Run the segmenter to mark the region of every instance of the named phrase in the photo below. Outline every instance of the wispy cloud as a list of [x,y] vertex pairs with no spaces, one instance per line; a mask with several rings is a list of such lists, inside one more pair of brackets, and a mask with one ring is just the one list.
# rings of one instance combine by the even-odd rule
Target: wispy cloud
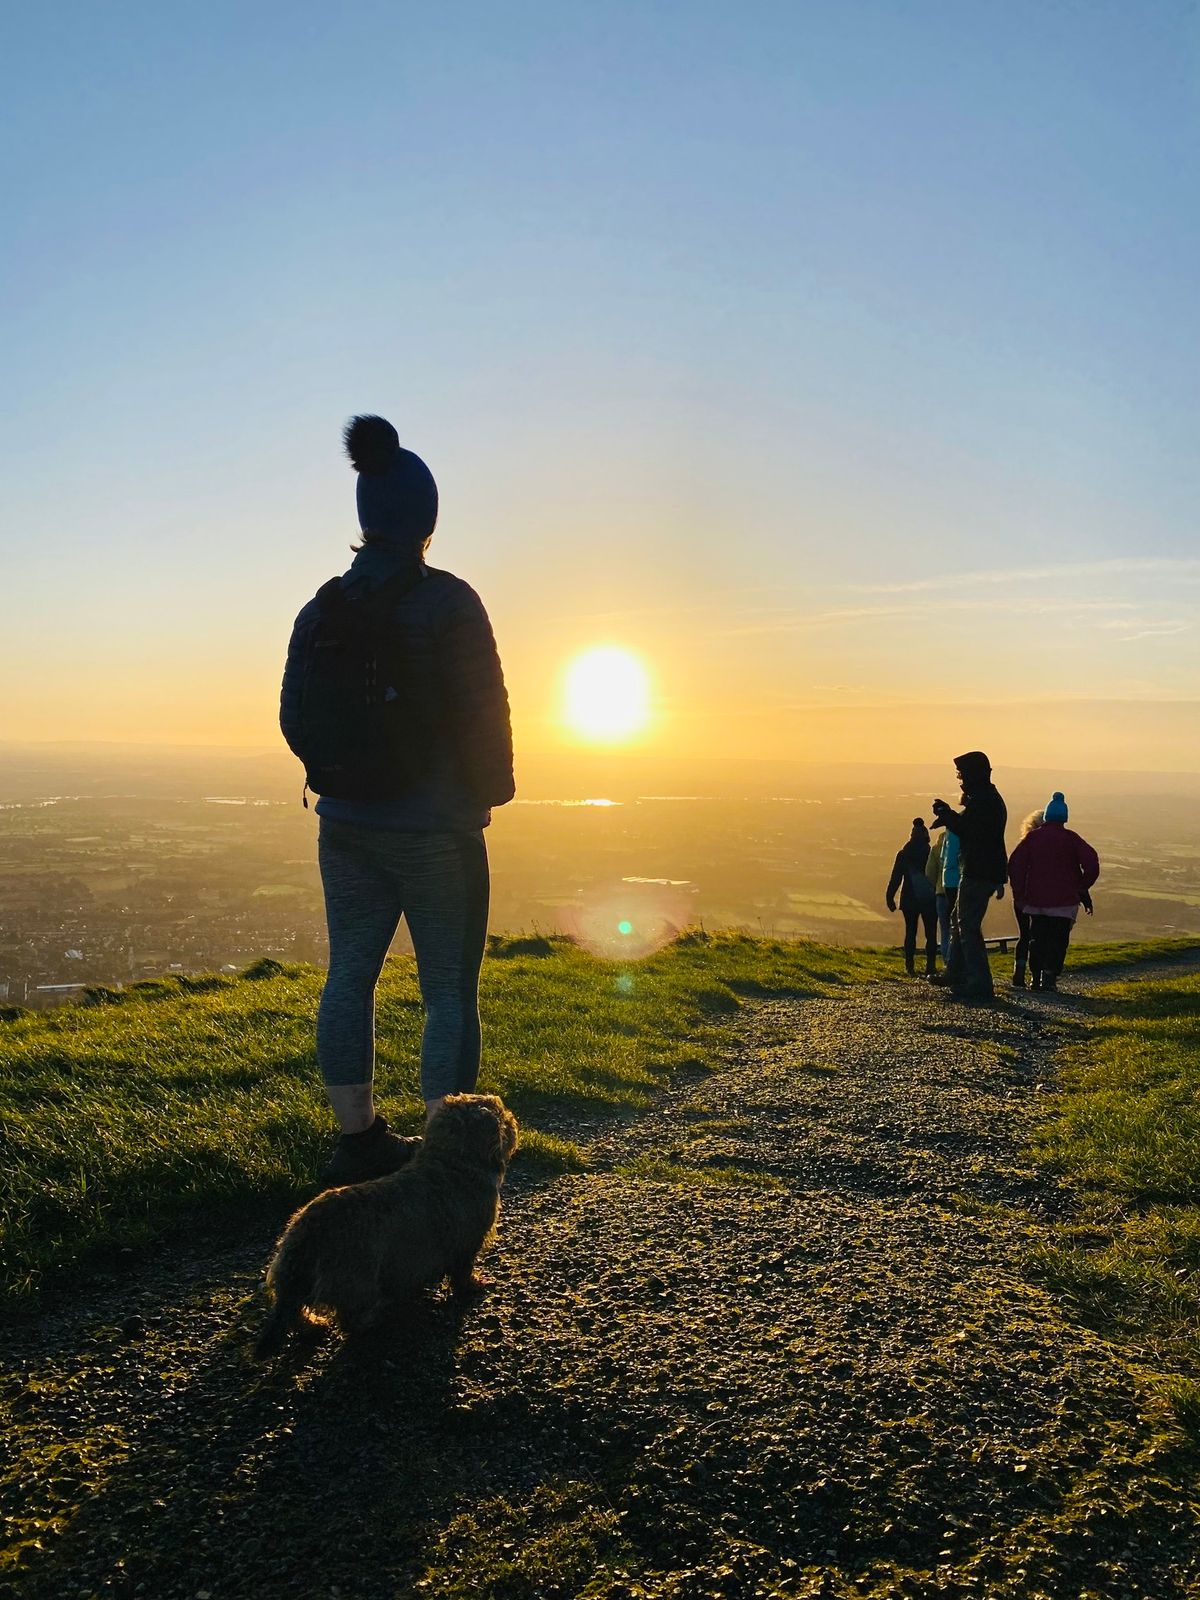
[[1200,558],[1120,557],[1100,560],[983,570],[933,576],[898,582],[847,586],[860,593],[906,593],[947,591],[962,588],[1036,582],[1045,580],[1163,575],[1169,575],[1176,581],[1200,581]]
[[1147,621],[1140,625],[1134,625],[1128,619],[1115,620],[1099,623],[1101,627],[1112,630],[1116,635],[1114,643],[1127,643],[1150,638],[1169,637],[1189,630],[1191,626],[1189,622],[1182,620],[1165,621],[1159,622]]
[[1145,622],[1145,608],[1132,601],[1100,599],[1043,598],[990,596],[982,598],[948,596],[859,606],[761,612],[716,631],[723,637],[758,636],[905,619],[940,620],[954,614],[1045,616],[1066,620],[1075,619],[1106,627],[1132,628]]

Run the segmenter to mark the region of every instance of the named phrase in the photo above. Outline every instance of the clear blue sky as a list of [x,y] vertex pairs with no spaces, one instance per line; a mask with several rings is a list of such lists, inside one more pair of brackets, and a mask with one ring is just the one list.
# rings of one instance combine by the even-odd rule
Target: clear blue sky
[[[921,698],[920,636],[940,618],[955,651],[979,636],[978,599],[996,596],[989,669],[964,676],[965,694],[1002,699],[1042,643],[1065,695],[1194,702],[1200,695],[1194,625],[1200,422],[1200,10],[1190,4],[571,4],[293,4],[63,5],[8,18],[0,52],[4,106],[3,360],[11,407],[1,439],[4,674],[34,681],[0,716],[0,736],[162,735],[269,740],[280,632],[353,535],[353,477],[338,459],[337,430],[352,410],[384,410],[436,471],[445,508],[432,558],[472,579],[491,603],[530,738],[549,725],[540,689],[569,650],[614,633],[651,657],[681,729],[715,693],[696,658],[719,661],[722,683],[756,694],[745,638],[779,705],[895,700],[888,665],[917,638],[908,687]],[[1027,596],[1062,603],[1038,622],[1020,614]],[[969,574],[1009,568],[1033,576],[977,583]],[[657,607],[653,630],[628,617]],[[935,577],[947,588],[898,590]]]

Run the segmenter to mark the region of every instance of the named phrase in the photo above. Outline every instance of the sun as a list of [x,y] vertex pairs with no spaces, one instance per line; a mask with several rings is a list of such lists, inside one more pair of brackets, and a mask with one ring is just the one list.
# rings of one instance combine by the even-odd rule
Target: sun
[[577,736],[594,743],[617,743],[631,738],[644,730],[650,719],[650,680],[645,666],[633,652],[617,646],[596,646],[576,657],[568,667],[565,680],[565,721]]

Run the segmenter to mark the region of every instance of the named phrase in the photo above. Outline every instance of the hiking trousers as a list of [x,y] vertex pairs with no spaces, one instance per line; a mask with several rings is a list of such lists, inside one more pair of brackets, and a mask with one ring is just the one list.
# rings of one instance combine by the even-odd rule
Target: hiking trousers
[[906,963],[910,965],[915,961],[919,927],[923,925],[925,937],[925,948],[927,971],[935,971],[937,943],[937,918],[935,905],[901,907],[905,925],[904,954]]
[[968,994],[991,995],[994,990],[982,928],[989,901],[995,895],[999,885],[981,879],[964,876],[960,882],[952,914],[950,954],[946,964],[946,978],[950,987]]
[[1063,969],[1073,925],[1070,917],[1035,914],[1030,919],[1029,963],[1031,975],[1039,981],[1043,975],[1056,979]]
[[957,886],[947,886],[943,892],[937,894],[936,901],[940,947],[943,963],[948,960],[950,947],[952,914],[958,891]]
[[317,1053],[323,1080],[331,1086],[372,1082],[375,1064],[375,986],[402,916],[406,919],[414,949],[425,1018],[421,1048],[421,1090],[426,1100],[475,1090],[480,1063],[481,1035],[478,1007],[478,980],[486,938],[489,898],[489,863],[482,833],[403,832],[321,817],[318,852],[329,934],[329,972],[317,1015]]

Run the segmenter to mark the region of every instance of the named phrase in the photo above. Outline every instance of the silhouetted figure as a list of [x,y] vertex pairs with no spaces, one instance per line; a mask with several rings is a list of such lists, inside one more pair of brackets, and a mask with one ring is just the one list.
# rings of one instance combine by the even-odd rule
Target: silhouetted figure
[[[1013,903],[1015,919],[1018,927],[1018,939],[1015,950],[1014,968],[1011,984],[1014,988],[1024,988],[1031,929],[1031,919],[1018,903],[1014,892]],[[1037,810],[1027,815],[1021,824],[1021,841],[1033,831],[1041,826],[1043,821],[1043,810]]]
[[994,990],[981,926],[991,897],[1001,898],[1008,871],[1004,837],[1007,818],[1005,803],[991,780],[991,764],[983,751],[971,751],[954,759],[963,798],[963,809],[957,813],[943,799],[934,800],[935,827],[946,827],[958,837],[960,852],[960,881],[951,921],[951,946],[945,974],[936,975],[932,981],[944,983],[962,997],[992,997]]
[[362,543],[348,572],[328,582],[299,614],[291,637],[281,696],[280,723],[287,742],[304,763],[309,786],[319,793],[319,857],[330,940],[330,965],[317,1020],[317,1051],[322,1076],[342,1134],[323,1179],[330,1184],[382,1176],[406,1161],[415,1142],[398,1139],[375,1112],[373,1098],[375,985],[401,918],[405,917],[414,947],[425,1018],[421,1050],[421,1089],[431,1116],[447,1094],[474,1091],[480,1062],[478,978],[485,943],[489,900],[489,868],[483,834],[492,808],[514,797],[509,706],[492,630],[481,599],[460,578],[427,566],[424,557],[438,514],[437,486],[423,460],[400,446],[396,430],[383,418],[361,415],[348,424],[343,443],[358,473],[357,502]]
[[931,847],[925,870],[926,875],[934,887],[939,940],[943,963],[949,959],[951,918],[960,880],[959,844],[957,835],[946,829],[941,829]]
[[1057,791],[1044,809],[1042,826],[1029,833],[1015,848],[1009,865],[1014,899],[1030,922],[1029,966],[1032,989],[1055,990],[1063,967],[1071,933],[1081,903],[1090,915],[1093,909],[1089,890],[1099,877],[1100,867],[1097,851],[1080,836],[1065,826],[1069,811],[1062,793]]
[[936,969],[936,910],[934,889],[925,871],[930,852],[930,835],[922,818],[914,818],[909,840],[897,854],[886,894],[886,902],[890,913],[897,911],[896,895],[899,890],[899,907],[905,922],[904,954],[907,974],[914,976],[918,926],[923,924],[925,936],[926,972],[931,975]]

